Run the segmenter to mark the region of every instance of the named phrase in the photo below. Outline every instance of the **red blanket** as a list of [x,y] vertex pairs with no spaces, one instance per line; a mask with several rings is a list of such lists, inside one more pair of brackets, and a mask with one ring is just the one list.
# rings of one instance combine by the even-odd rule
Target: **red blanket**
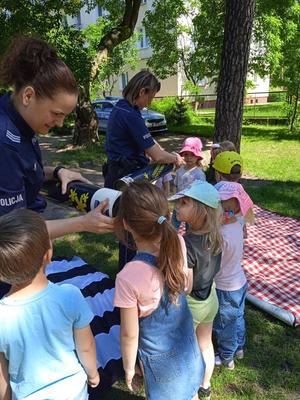
[[255,206],[254,209],[256,220],[255,225],[248,227],[248,236],[245,241],[244,254],[244,267],[249,284],[249,293],[260,300],[264,301],[281,308],[293,314],[295,319],[294,325],[300,325],[300,221],[287,217],[282,216]]

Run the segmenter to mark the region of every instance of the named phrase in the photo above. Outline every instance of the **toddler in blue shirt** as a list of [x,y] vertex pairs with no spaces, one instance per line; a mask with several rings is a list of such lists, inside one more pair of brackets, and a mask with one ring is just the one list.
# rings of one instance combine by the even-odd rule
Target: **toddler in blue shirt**
[[88,398],[87,383],[92,387],[98,386],[100,379],[97,369],[95,344],[89,323],[94,317],[79,289],[68,284],[58,286],[48,281],[44,273],[46,265],[51,261],[52,249],[45,222],[39,214],[25,209],[16,209],[0,218],[0,280],[12,285],[10,291],[0,301],[0,399],[26,399],[30,400],[51,399],[61,399],[84,400]]

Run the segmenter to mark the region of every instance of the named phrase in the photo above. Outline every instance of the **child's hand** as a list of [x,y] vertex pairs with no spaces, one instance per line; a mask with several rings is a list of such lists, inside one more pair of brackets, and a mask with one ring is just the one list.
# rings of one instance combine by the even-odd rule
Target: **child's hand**
[[97,372],[94,376],[90,377],[88,375],[88,385],[93,388],[97,387],[99,385],[100,381],[100,376],[98,372],[97,370]]
[[184,158],[180,156],[181,155],[175,152],[172,152],[172,155],[173,153],[176,157],[175,165],[177,169],[178,168],[182,165],[185,165],[186,164]]
[[140,388],[142,387],[143,383],[142,373],[141,373],[140,369],[136,367],[135,370],[127,371],[125,371],[125,378],[126,384],[129,390],[132,391],[136,391]]

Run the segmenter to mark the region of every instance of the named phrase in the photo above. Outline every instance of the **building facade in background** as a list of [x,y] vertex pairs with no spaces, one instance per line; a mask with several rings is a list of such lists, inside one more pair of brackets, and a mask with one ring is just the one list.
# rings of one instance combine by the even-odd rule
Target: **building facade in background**
[[[136,70],[128,69],[118,77],[118,81],[115,85],[111,94],[114,96],[120,96],[123,89],[131,78],[141,69],[148,68],[147,63],[148,59],[152,56],[152,50],[143,25],[143,21],[146,11],[152,8],[153,0],[142,0],[135,30],[140,33],[140,38],[136,45],[139,50],[140,57],[138,66]],[[176,74],[166,79],[160,80],[161,84],[161,89],[158,95],[159,97],[172,96],[178,96],[187,95],[183,88],[186,78],[184,73],[178,64],[178,69]],[[248,104],[266,103],[269,89],[269,78],[260,78],[259,76],[249,74],[249,79],[255,84],[255,88],[248,91],[245,101]],[[79,29],[84,28],[91,23],[96,23],[97,19],[108,14],[106,10],[99,6],[96,7],[88,13],[85,5],[78,14],[72,18],[67,16],[67,23],[78,27]],[[203,79],[200,85],[202,89],[201,95],[205,101],[200,105],[203,107],[214,107],[216,100],[216,89],[215,85],[211,85],[207,79]]]

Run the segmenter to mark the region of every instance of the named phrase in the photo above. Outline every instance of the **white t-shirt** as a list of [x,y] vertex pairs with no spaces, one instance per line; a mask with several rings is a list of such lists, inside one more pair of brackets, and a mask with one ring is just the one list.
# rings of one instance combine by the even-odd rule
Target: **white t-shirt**
[[163,189],[163,184],[167,182],[169,182],[173,180],[172,174],[170,173],[167,174],[160,178],[155,182],[155,185],[159,187],[161,189]]
[[220,271],[215,275],[215,281],[217,289],[228,291],[233,291],[242,288],[247,281],[242,265],[243,255],[243,225],[238,221],[236,222],[222,225],[221,230],[223,239],[223,243],[221,263]]
[[190,186],[193,182],[197,180],[206,181],[206,177],[204,171],[199,167],[195,167],[189,170],[186,169],[185,166],[182,166],[177,170],[174,182],[178,192]]

